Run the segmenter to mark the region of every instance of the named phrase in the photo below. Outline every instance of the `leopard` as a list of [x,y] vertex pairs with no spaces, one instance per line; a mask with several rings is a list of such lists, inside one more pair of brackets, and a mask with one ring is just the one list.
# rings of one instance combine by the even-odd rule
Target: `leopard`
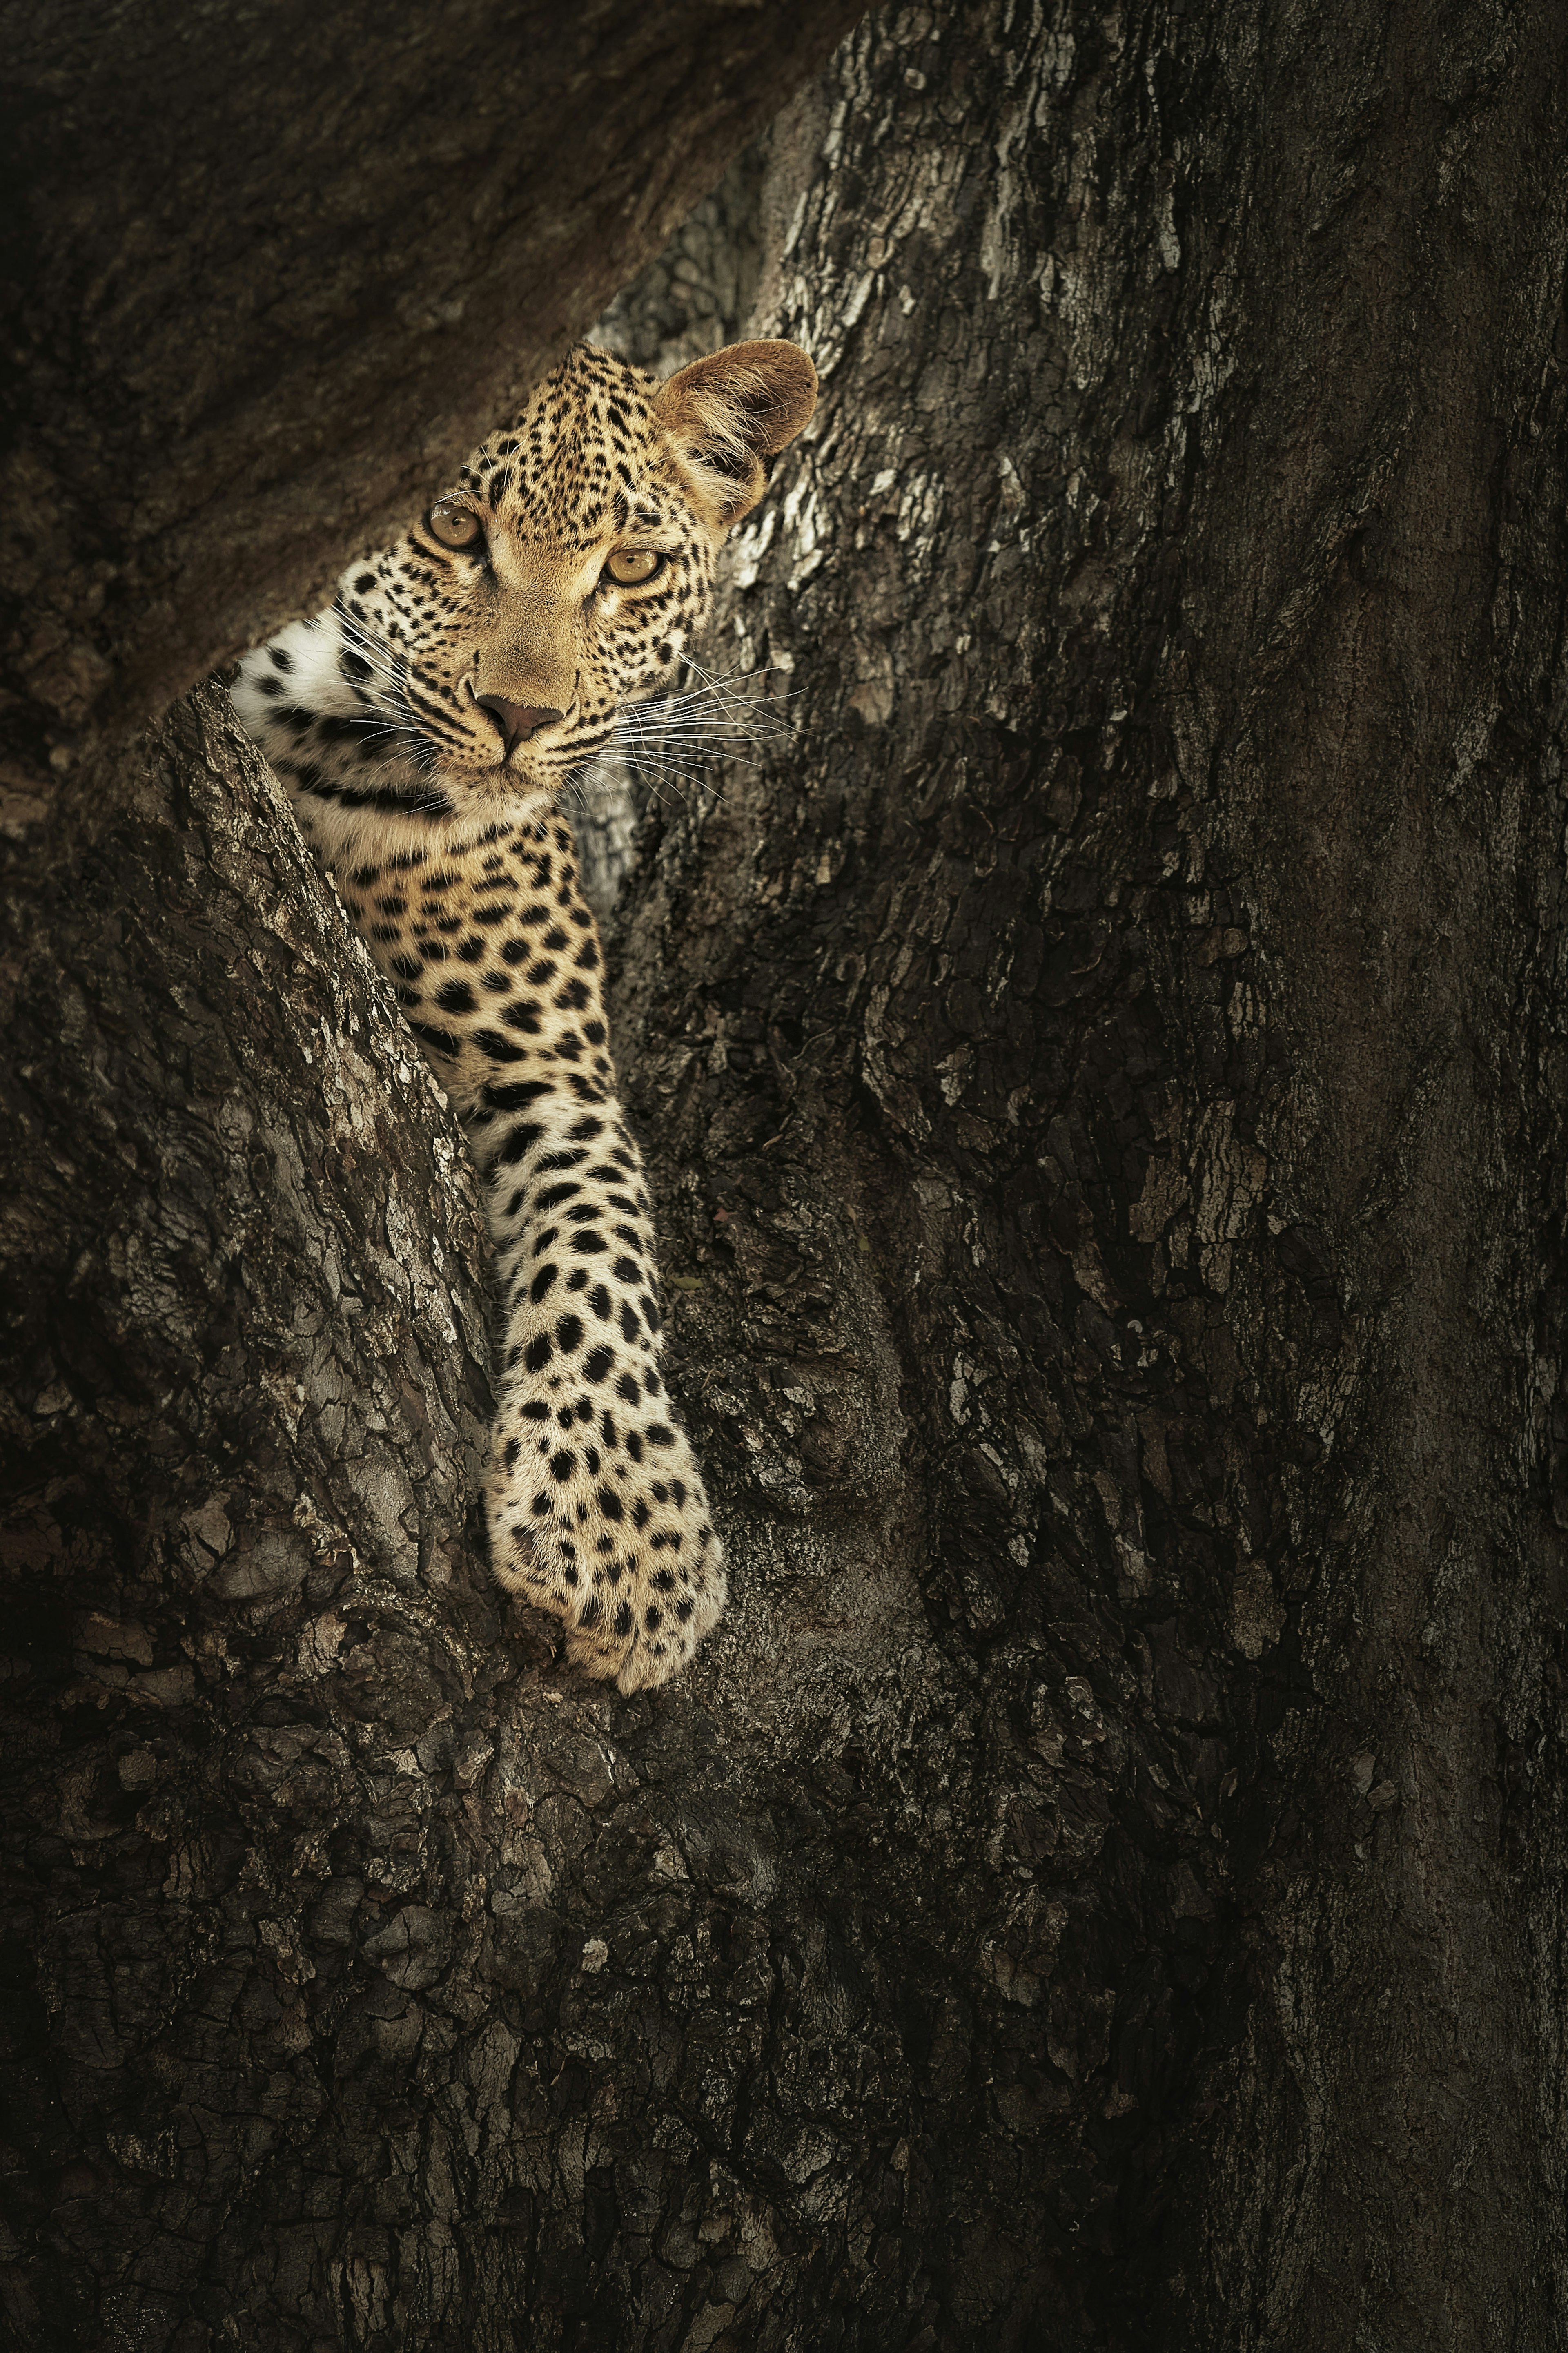
[[721,546],[764,494],[776,459],[811,420],[819,389],[813,362],[795,343],[755,340],[700,357],[664,382],[594,343],[575,344],[393,545],[349,565],[327,609],[288,624],[242,659],[229,686],[235,711],[284,788],[299,825],[458,1115],[481,1184],[492,1248],[494,1412],[482,1484],[490,1568],[502,1590],[562,1622],[568,1662],[627,1694],[667,1682],[721,1620],[728,1596],[725,1549],[664,1367],[668,1325],[643,1156],[621,1103],[606,1017],[605,943],[583,889],[569,818],[570,790],[607,751],[627,710],[672,691],[710,608]]

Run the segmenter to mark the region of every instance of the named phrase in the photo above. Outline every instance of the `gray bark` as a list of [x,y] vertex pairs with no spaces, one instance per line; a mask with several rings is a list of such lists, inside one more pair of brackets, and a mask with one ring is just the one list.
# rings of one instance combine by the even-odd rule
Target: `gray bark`
[[1540,2348],[1563,2344],[1561,1335],[1565,427],[1563,26],[1553,10],[1102,12],[973,5],[863,26],[770,147],[755,331],[797,336],[824,373],[819,417],[739,541],[715,645],[795,696],[720,796],[656,811],[620,910],[618,1058],[655,1166],[682,1393],[733,1557],[733,1611],[678,1685],[627,1701],[564,1674],[540,1627],[498,1605],[460,1534],[484,1409],[477,1225],[456,1131],[260,771],[208,694],[174,714],[138,766],[106,754],[18,857],[15,1096],[27,1185],[10,1230],[20,1652],[6,1744],[12,2327],[24,2344],[970,2353],[970,2348]]

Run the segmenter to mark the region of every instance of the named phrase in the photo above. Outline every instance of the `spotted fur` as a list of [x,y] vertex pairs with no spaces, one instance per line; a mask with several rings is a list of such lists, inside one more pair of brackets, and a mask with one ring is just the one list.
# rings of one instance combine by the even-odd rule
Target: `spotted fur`
[[665,1331],[642,1161],[618,1105],[604,1007],[602,950],[555,796],[608,741],[623,708],[668,688],[708,607],[716,553],[728,528],[763,495],[767,461],[810,417],[816,379],[805,354],[784,343],[754,343],[700,361],[663,385],[608,353],[580,345],[395,546],[350,567],[328,612],[289,627],[243,661],[232,697],[285,785],[300,821],[459,1112],[485,1183],[499,1295],[498,1411],[486,1483],[493,1567],[502,1586],[564,1619],[573,1658],[627,1691],[668,1679],[722,1613],[725,1571],[704,1488],[660,1372]]

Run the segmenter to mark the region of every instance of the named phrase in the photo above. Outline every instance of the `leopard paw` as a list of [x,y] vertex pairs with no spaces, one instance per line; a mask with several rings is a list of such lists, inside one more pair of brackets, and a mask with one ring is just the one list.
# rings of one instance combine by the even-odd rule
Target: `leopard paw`
[[685,1433],[672,1420],[653,1375],[659,1403],[633,1421],[615,1398],[563,1384],[507,1395],[498,1418],[487,1484],[492,1567],[505,1589],[565,1620],[572,1663],[626,1692],[665,1682],[681,1668],[722,1613],[727,1593],[722,1550]]

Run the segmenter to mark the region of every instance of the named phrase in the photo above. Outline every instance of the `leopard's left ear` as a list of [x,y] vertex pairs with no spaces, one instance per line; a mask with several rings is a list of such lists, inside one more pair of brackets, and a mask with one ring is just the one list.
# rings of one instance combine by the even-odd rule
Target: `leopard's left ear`
[[697,497],[716,524],[727,531],[757,503],[765,490],[770,459],[798,435],[815,412],[817,375],[806,353],[785,341],[759,341],[734,345],[693,362],[660,386],[653,408]]

